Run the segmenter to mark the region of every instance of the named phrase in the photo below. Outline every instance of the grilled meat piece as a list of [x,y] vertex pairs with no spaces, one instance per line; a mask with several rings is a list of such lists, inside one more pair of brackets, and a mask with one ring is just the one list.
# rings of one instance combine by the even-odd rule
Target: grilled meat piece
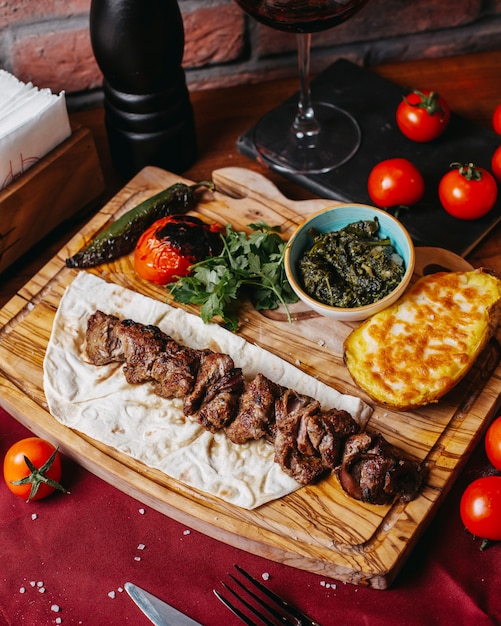
[[232,368],[227,372],[207,391],[211,391],[206,396],[197,416],[198,421],[208,430],[212,432],[223,428],[233,420],[238,406],[239,397],[244,385],[244,380],[242,372],[240,368]]
[[327,471],[335,468],[339,464],[344,442],[350,436],[359,431],[359,426],[347,411],[334,409],[322,412],[319,402],[308,396],[301,395],[292,390],[286,390],[276,403],[275,411],[276,417],[275,459],[287,473],[300,483],[307,484],[313,481]]
[[102,365],[113,362],[124,362],[123,372],[128,383],[135,384],[149,382],[153,384],[155,393],[164,398],[183,397],[193,389],[199,365],[198,352],[182,346],[155,326],[142,324],[129,320],[120,321],[117,317],[97,311],[88,319],[86,338],[87,353],[92,363]]
[[199,351],[200,361],[200,365],[195,384],[191,392],[185,399],[183,408],[185,415],[193,415],[197,413],[203,403],[208,401],[214,396],[214,385],[230,372],[234,367],[233,359],[228,355],[211,351],[207,349]]
[[381,434],[371,434],[364,432],[349,437],[345,444],[342,460],[336,471],[341,486],[348,495],[358,500],[372,504],[388,504],[396,497],[405,502],[411,501],[416,495],[422,483],[423,477],[423,471],[419,464],[403,457],[401,451],[387,442]]
[[233,443],[241,444],[253,439],[257,440],[265,436],[268,441],[274,441],[276,428],[275,421],[275,400],[284,392],[284,388],[270,380],[259,372],[253,379],[246,384],[240,399],[236,417],[225,429],[226,434]]
[[156,359],[165,352],[167,338],[157,327],[140,324],[131,320],[124,320],[115,326],[114,333],[121,342],[123,354],[125,358],[125,364],[123,369],[126,380],[131,384],[136,384],[154,381],[151,372],[152,368]]
[[185,415],[195,415],[204,427],[213,432],[229,423],[235,416],[239,395],[243,388],[244,381],[241,369],[235,368],[233,359],[228,355],[208,350],[199,351],[200,364],[195,383],[191,392],[186,396],[183,408]]
[[91,362],[96,365],[104,365],[113,362],[126,360],[123,353],[121,340],[118,339],[114,332],[116,325],[121,322],[117,317],[105,314],[98,310],[88,318],[86,337],[86,351]]
[[302,485],[312,483],[333,468],[343,488],[351,497],[373,504],[387,504],[397,497],[403,501],[410,501],[415,497],[422,483],[423,472],[418,464],[403,457],[402,452],[388,443],[381,434],[359,433],[359,426],[346,411],[334,409],[322,411],[320,403],[312,397],[278,385],[260,373],[246,384],[241,369],[236,367],[231,356],[207,349],[195,350],[182,346],[155,326],[141,324],[96,311],[88,320],[86,338],[88,356],[92,363],[99,365],[115,362],[124,363],[124,373],[128,382],[133,384],[150,382],[156,394],[166,398],[173,397],[184,398],[183,408],[185,415],[194,415],[205,428],[212,432],[224,428],[228,437],[236,444],[264,437],[274,444],[275,460],[286,473]]
[[308,396],[299,394],[295,390],[287,389],[276,402],[275,407],[276,428],[275,445],[275,460],[287,474],[301,484],[309,484],[321,476],[327,469],[323,464],[322,459],[311,443],[304,435],[304,424],[311,415],[317,415],[320,411],[320,402]]
[[[180,350],[166,351],[157,356],[152,365],[151,370],[151,375],[155,393],[161,397],[166,398],[176,397],[177,398],[183,398],[193,389],[200,361],[197,351],[182,347]],[[169,343],[168,348],[173,348]]]
[[298,447],[301,451],[303,447],[308,450],[310,446],[320,454],[323,464],[326,468],[333,469],[339,464],[345,440],[350,436],[359,432],[360,427],[346,410],[333,409],[308,416],[301,425],[298,441]]

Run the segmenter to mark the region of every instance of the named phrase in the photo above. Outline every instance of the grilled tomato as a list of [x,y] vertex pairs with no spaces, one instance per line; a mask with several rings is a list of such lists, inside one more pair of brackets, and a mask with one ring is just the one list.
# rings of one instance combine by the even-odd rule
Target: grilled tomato
[[194,216],[180,215],[174,215],[159,219],[155,222],[143,233],[139,239],[134,252],[134,267],[137,274],[146,280],[162,285],[175,281],[179,277],[189,274],[191,266],[196,262],[219,253],[222,248],[222,240],[220,234],[223,230],[221,225],[214,223],[209,224]]

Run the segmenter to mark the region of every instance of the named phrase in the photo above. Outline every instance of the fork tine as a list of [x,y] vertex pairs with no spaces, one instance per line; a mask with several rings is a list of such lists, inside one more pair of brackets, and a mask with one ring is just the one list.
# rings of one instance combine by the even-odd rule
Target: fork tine
[[[283,611],[294,617],[297,620],[298,626],[320,626],[319,624],[301,612],[265,586],[242,568],[236,564],[233,566],[249,581],[271,600],[281,607]],[[240,583],[239,583],[245,590],[256,598],[257,597],[253,594]],[[283,615],[280,619],[284,620]],[[267,607],[271,613],[270,607]],[[264,605],[262,601],[260,602]],[[234,580],[237,580],[233,577]]]
[[[275,626],[275,622],[272,622],[266,617],[254,606],[244,598],[243,598],[235,591],[225,583],[220,581],[224,588],[234,595],[236,599],[249,609],[259,619],[260,623],[266,626]],[[237,609],[238,613],[235,613],[247,624],[253,624],[257,626],[251,619],[245,616],[242,612]],[[227,599],[225,603],[225,598],[219,594],[222,598],[227,607],[230,603]],[[256,598],[265,608],[267,608],[266,604],[263,604],[263,601]],[[236,583],[240,584],[230,573],[229,575]],[[233,613],[235,607],[233,605]],[[245,588],[244,586],[244,590],[247,591]],[[216,591],[216,595],[218,595]],[[253,597],[255,597],[252,593]]]
[[231,611],[243,622],[249,626],[259,626],[249,618],[230,602],[221,594],[215,589],[213,591],[217,598]]
[[[255,589],[259,590],[262,594],[280,608],[280,610],[271,605],[242,582],[230,573],[228,575],[234,583],[235,583],[242,589],[272,616],[284,625],[303,626],[320,626],[318,623],[312,620],[265,586],[238,565],[234,564],[235,569],[253,585]],[[242,597],[233,589],[222,581],[221,583],[232,595],[258,618],[263,625],[268,626],[273,626],[277,623],[268,619],[261,611],[248,601]],[[219,600],[242,621],[249,626],[259,626],[215,589],[214,593]]]
[[[246,587],[243,583],[229,573],[229,577],[266,610],[272,615],[285,624],[289,623],[286,617],[267,603],[251,590]],[[224,587],[228,590],[255,614],[267,626],[274,626],[274,624],[264,616],[252,605],[243,598],[237,595],[234,590],[229,587],[223,582]]]

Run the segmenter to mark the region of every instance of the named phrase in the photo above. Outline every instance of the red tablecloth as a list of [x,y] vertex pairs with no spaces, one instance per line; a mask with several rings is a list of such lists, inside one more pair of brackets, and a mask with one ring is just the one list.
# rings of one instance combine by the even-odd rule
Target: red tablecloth
[[[59,623],[66,625],[102,626],[145,625],[150,623],[138,610],[123,589],[125,581],[135,582],[207,626],[240,624],[218,601],[212,592],[236,562],[258,577],[269,574],[266,584],[296,604],[324,626],[368,625],[373,626],[473,625],[486,626],[501,623],[501,544],[480,553],[479,544],[464,532],[458,513],[459,499],[466,484],[489,467],[483,450],[480,446],[390,589],[381,591],[354,586],[272,562],[221,543],[170,519],[114,488],[72,462],[65,462],[65,486],[71,490],[71,495],[56,494],[43,501],[28,503],[12,495],[2,480],[0,487],[0,624],[34,626]],[[0,408],[0,458],[13,442],[31,433]]]

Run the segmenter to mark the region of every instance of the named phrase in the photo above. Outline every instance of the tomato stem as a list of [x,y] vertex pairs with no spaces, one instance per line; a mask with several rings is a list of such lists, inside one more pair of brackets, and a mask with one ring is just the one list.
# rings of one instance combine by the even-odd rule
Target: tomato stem
[[404,96],[404,101],[410,106],[416,108],[424,109],[431,117],[438,112],[442,117],[445,113],[445,112],[441,104],[439,104],[439,94],[432,91],[427,95],[417,89],[412,92],[420,98],[419,102],[412,103]]
[[397,206],[385,208],[384,210],[389,213],[393,215],[398,220],[402,212],[406,212],[410,210],[410,207],[406,205],[395,205]]
[[31,490],[27,500],[28,501],[32,500],[35,496],[41,484],[46,484],[64,493],[70,493],[61,484],[47,476],[46,473],[51,467],[59,450],[56,448],[53,453],[45,463],[39,468],[36,467],[26,455],[24,455],[25,462],[30,471],[29,475],[17,481],[9,481],[14,485],[18,485],[31,484]]
[[474,163],[462,164],[458,162],[454,162],[449,166],[452,168],[458,169],[459,174],[469,181],[480,181],[482,178],[482,172],[477,167]]
[[492,545],[493,545],[494,542],[491,540],[487,539],[483,539],[479,550],[484,551]]

